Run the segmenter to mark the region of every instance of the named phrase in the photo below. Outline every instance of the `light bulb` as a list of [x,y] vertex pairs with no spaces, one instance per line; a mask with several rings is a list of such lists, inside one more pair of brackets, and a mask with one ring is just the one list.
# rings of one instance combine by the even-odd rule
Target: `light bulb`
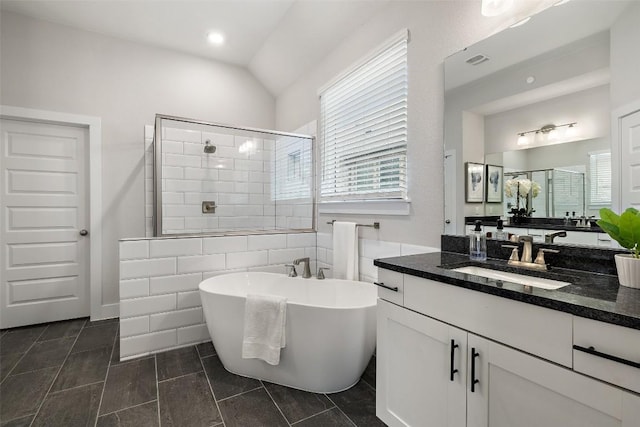
[[525,145],[529,144],[529,138],[523,133],[521,133],[518,138],[517,143],[517,145]]
[[577,124],[572,124],[566,129],[565,134],[565,138],[570,139],[577,137],[578,133],[577,126]]
[[547,140],[550,141],[556,140],[558,137],[558,132],[556,129],[552,129],[547,135]]
[[513,0],[482,0],[481,12],[483,16],[491,17],[499,15],[507,11],[513,4]]

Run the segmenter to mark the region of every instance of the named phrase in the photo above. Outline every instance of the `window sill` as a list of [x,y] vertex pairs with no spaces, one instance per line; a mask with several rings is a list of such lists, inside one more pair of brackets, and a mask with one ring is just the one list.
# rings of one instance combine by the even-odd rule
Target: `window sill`
[[320,202],[318,208],[320,214],[347,214],[390,215],[410,215],[410,200],[366,200],[364,201],[338,201]]

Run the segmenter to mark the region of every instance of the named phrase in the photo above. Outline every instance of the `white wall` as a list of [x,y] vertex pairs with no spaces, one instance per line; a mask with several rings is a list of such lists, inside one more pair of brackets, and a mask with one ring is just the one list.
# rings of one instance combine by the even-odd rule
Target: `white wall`
[[319,116],[318,89],[401,29],[408,28],[411,36],[408,53],[409,75],[409,113],[408,122],[409,196],[411,200],[411,212],[409,216],[372,216],[321,215],[319,219],[319,231],[330,233],[326,220],[339,218],[369,223],[378,219],[381,223],[380,230],[362,229],[361,238],[410,243],[439,247],[443,224],[443,137],[442,133],[443,113],[443,61],[445,57],[487,36],[498,28],[503,28],[507,22],[514,22],[518,17],[509,16],[496,19],[488,19],[480,16],[480,1],[449,1],[445,2],[423,1],[392,1],[370,20],[359,28],[309,73],[288,88],[277,100],[277,128],[283,130],[290,130]]
[[144,188],[144,155],[143,132],[145,124],[153,123],[155,113],[159,113],[252,127],[271,128],[275,126],[275,99],[244,69],[163,49],[150,47],[42,21],[3,11],[0,26],[0,63],[2,104],[37,109],[96,116],[102,118],[103,164],[103,304],[118,302],[118,239],[145,235]]
[[632,7],[625,11],[611,29],[611,110],[615,109],[640,99],[640,56],[638,52],[640,44],[640,1]]
[[[495,153],[526,149],[528,146],[517,146],[518,132],[537,129],[546,124],[560,124],[576,122],[576,137],[580,139],[609,138],[610,132],[609,85],[601,86],[581,91],[496,114],[485,116],[485,141],[484,148],[487,153]],[[562,134],[567,128],[558,128],[559,137],[558,141],[562,141]],[[531,145],[541,146],[548,143],[544,142],[532,142]],[[534,133],[527,136],[533,137]]]

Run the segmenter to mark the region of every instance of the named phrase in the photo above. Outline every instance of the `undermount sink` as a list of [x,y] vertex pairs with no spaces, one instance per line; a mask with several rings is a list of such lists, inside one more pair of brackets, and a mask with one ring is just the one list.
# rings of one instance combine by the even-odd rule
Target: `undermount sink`
[[528,286],[551,290],[559,289],[570,284],[571,283],[555,280],[530,276],[508,272],[498,271],[476,266],[467,266],[465,267],[458,268],[451,270],[454,271],[474,275],[491,279],[515,283]]

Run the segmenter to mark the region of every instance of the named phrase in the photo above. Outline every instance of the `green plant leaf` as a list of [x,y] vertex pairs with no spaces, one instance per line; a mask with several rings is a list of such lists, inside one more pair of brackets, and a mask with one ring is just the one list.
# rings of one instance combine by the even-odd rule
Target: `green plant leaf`
[[620,216],[613,212],[611,209],[607,208],[603,208],[599,211],[601,219],[601,220],[597,221],[605,221],[612,224],[616,226],[618,226],[620,218]]
[[597,223],[603,230],[623,247],[631,251],[636,258],[640,258],[640,211],[634,208],[628,208],[619,216],[611,210],[607,208],[601,208],[600,213],[601,218]]

